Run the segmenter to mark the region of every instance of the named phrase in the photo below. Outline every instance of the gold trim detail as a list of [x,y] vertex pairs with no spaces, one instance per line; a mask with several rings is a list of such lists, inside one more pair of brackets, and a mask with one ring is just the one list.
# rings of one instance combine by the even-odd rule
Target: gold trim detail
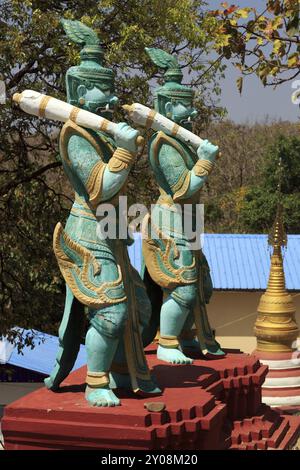
[[75,202],[80,205],[86,208],[87,209],[89,209],[89,207],[87,203],[83,197],[79,196],[79,195],[76,191],[75,193]]
[[176,123],[174,123],[171,133],[174,137],[176,136],[180,128],[180,126]]
[[135,156],[128,151],[128,150],[118,147],[115,151],[113,155],[110,159],[108,163],[108,169],[112,172],[119,172],[124,169],[127,169],[134,161],[135,160]]
[[71,214],[78,217],[81,216],[87,217],[94,220],[98,220],[96,219],[96,215],[90,210],[89,212],[75,207],[72,207],[70,213]]
[[69,118],[72,121],[76,123],[77,117],[80,110],[80,108],[74,106],[70,113]]
[[102,388],[108,385],[110,381],[109,380],[109,376],[107,372],[93,372],[89,371],[87,372],[86,381],[87,385],[91,388]]
[[187,170],[186,168],[181,175],[178,180],[171,188],[173,192],[174,193],[175,193],[179,190],[180,190],[189,172],[188,168]]
[[104,118],[103,119],[100,124],[99,129],[100,131],[107,132],[110,122],[110,121]]
[[99,156],[99,159],[101,159],[102,151],[101,147],[97,142],[95,138],[85,129],[70,120],[68,120],[64,125],[61,131],[60,136],[60,144],[63,160],[70,165],[70,161],[68,155],[68,150],[67,148],[68,142],[71,136],[76,135],[85,139],[94,147]]
[[[61,223],[58,223],[55,228],[53,236],[53,249],[61,272],[66,282],[70,288],[74,296],[84,305],[97,309],[102,308],[105,306],[122,302],[126,300],[126,295],[116,299],[112,299],[106,295],[105,290],[118,287],[122,284],[122,276],[120,266],[118,266],[118,278],[114,281],[101,283],[98,287],[89,280],[89,265],[93,266],[94,275],[98,275],[101,270],[101,265],[92,254],[89,250],[83,247],[70,238],[68,234],[63,229]],[[61,236],[65,243],[70,249],[75,251],[82,259],[82,268],[79,267],[66,255],[61,246]],[[75,273],[86,288],[92,292],[97,294],[97,299],[93,298],[81,291],[78,286],[75,277]]]
[[22,93],[14,93],[13,97],[13,101],[19,104],[21,101],[23,96]]
[[105,169],[107,165],[100,159],[93,168],[90,174],[86,184],[86,188],[89,195],[89,201],[92,207],[96,209],[99,203],[101,198],[102,192],[103,177]]
[[[153,152],[154,159],[157,165],[159,165],[159,150],[163,144],[167,144],[174,148],[181,156],[186,166],[187,166],[187,156],[184,150],[178,142],[174,138],[169,136],[160,130],[157,135],[152,144]],[[177,183],[171,188],[173,192],[173,198],[174,202],[175,202],[184,197],[189,187],[191,173],[187,168],[181,176]]]
[[187,166],[186,155],[183,149],[180,145],[173,137],[169,136],[163,132],[159,130],[156,137],[153,141],[152,145],[154,158],[157,163],[159,163],[159,152],[160,148],[163,144],[167,144],[176,149],[181,156]]
[[[193,283],[197,282],[197,277],[190,279],[186,279],[183,277],[183,273],[194,270],[196,263],[195,258],[190,266],[175,267],[170,263],[171,255],[171,251],[173,248],[173,260],[177,259],[179,256],[179,252],[175,241],[171,237],[167,238],[159,228],[155,226],[153,222],[151,222],[151,230],[155,231],[159,238],[165,245],[165,249],[164,251],[156,244],[155,240],[147,237],[147,234],[144,234],[142,245],[143,254],[148,271],[152,279],[163,288],[172,289],[179,285],[193,284]],[[150,215],[147,215],[144,220],[142,225],[144,231],[149,223]],[[163,265],[167,272],[162,272],[159,260]]]
[[191,175],[190,171],[188,171],[185,173],[185,177],[181,184],[181,187],[174,193],[173,198],[174,202],[176,202],[180,199],[183,199],[187,192],[189,188],[190,184]]
[[213,168],[213,163],[208,160],[198,160],[195,165],[194,164],[193,170],[196,176],[200,177],[207,176],[209,175]]
[[39,106],[39,110],[38,113],[39,117],[43,118],[45,117],[45,113],[47,105],[51,98],[50,96],[43,96],[43,98],[42,98]]
[[179,342],[177,337],[175,336],[162,336],[160,335],[158,343],[162,346],[166,348],[171,348],[175,349],[179,347]]
[[156,203],[157,204],[161,205],[165,205],[169,207],[174,206],[174,202],[172,197],[173,196],[169,195],[162,190],[162,188],[159,188],[160,192],[160,195]]
[[150,129],[152,125],[154,120],[157,113],[156,111],[152,109],[149,113],[146,120],[145,127],[146,129]]

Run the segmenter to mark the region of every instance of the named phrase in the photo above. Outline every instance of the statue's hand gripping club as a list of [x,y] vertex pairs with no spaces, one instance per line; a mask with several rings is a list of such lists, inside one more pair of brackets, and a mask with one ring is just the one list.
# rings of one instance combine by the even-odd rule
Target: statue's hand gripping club
[[219,148],[211,143],[207,140],[203,140],[199,146],[197,150],[198,161],[195,164],[194,168],[194,172],[196,176],[208,176],[212,170],[216,159],[218,156]]
[[197,150],[197,153],[199,160],[207,160],[211,162],[213,164],[218,157],[219,147],[211,143],[207,140],[203,140]]
[[125,122],[121,122],[116,125],[114,135],[115,141],[117,146],[127,150],[129,152],[134,155],[138,152],[138,146],[137,144],[139,133],[137,130],[133,129]]

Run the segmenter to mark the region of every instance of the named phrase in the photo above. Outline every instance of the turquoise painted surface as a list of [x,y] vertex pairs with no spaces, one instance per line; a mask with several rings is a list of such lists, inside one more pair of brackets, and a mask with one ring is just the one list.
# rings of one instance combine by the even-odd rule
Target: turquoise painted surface
[[[209,302],[213,290],[207,262],[202,252],[195,253],[190,245],[184,226],[184,202],[192,205],[191,216],[195,228],[196,205],[199,201],[199,193],[207,179],[207,175],[199,175],[197,170],[199,161],[204,160],[214,163],[219,148],[205,140],[196,151],[172,136],[165,136],[160,133],[155,133],[150,141],[148,151],[149,161],[160,189],[161,195],[151,216],[151,226],[158,227],[172,242],[173,246],[166,261],[167,245],[163,242],[153,240],[159,249],[149,257],[149,252],[145,259],[146,266],[153,279],[165,291],[160,313],[160,336],[167,338],[174,338],[173,347],[164,345],[163,339],[158,349],[158,358],[167,362],[185,364],[193,362],[181,349],[188,346],[216,355],[224,354],[213,336],[206,313],[205,302]],[[154,104],[157,111],[181,126],[192,129],[192,119],[197,115],[193,105],[193,90],[181,84],[182,74],[176,58],[160,49],[145,48],[153,63],[165,70],[164,84],[156,89]],[[194,312],[197,309],[201,326],[198,330],[198,340],[189,340],[181,339],[183,333],[190,330],[195,320]],[[175,282],[165,280],[177,271],[181,269],[181,277]],[[152,269],[154,255],[161,275]],[[181,210],[176,210],[176,204],[181,205]],[[178,347],[175,340],[179,341]]]
[[[61,153],[65,172],[75,191],[75,200],[64,230],[60,233],[56,248],[59,264],[67,284],[67,291],[64,315],[59,332],[59,349],[54,370],[44,382],[49,389],[56,390],[73,367],[82,339],[85,311],[88,317],[89,327],[85,340],[87,354],[88,384],[86,390],[86,399],[93,406],[116,406],[121,404],[111,387],[132,387],[146,393],[160,393],[159,389],[151,379],[143,353],[139,348],[142,343],[140,333],[149,320],[151,313],[151,305],[138,273],[133,270],[127,254],[127,240],[117,240],[111,237],[104,239],[99,238],[99,219],[96,215],[97,207],[91,203],[90,183],[91,175],[95,176],[98,203],[104,203],[117,196],[126,181],[131,165],[116,171],[111,171],[107,165],[117,148],[125,149],[132,155],[137,152],[136,141],[138,132],[124,123],[118,123],[114,139],[103,133],[86,130],[85,134],[79,129],[69,124],[68,138],[62,133],[61,144]],[[64,29],[71,40],[82,46],[80,65],[69,69],[66,76],[68,102],[83,109],[96,113],[103,117],[111,120],[113,111],[118,100],[114,93],[114,79],[113,72],[102,65],[103,54],[97,35],[89,28],[77,21],[63,20]],[[129,355],[124,344],[124,333],[126,323],[133,326],[128,328],[131,335],[130,351],[134,372],[120,374],[111,371],[113,362],[126,369]],[[111,201],[118,211],[118,203]],[[102,291],[102,301],[99,296],[100,287]],[[89,377],[93,373],[93,384]],[[66,258],[69,264],[63,263]]]

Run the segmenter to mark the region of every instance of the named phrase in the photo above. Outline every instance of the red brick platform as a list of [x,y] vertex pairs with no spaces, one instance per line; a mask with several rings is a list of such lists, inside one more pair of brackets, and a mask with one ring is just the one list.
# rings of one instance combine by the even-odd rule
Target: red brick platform
[[[198,359],[190,366],[169,365],[157,360],[154,348],[147,352],[148,361],[154,372],[158,382],[163,389],[163,395],[155,398],[139,398],[121,391],[116,393],[122,400],[122,406],[114,408],[97,408],[88,406],[84,398],[85,367],[80,369],[70,375],[63,385],[60,393],[54,393],[42,388],[18,400],[5,408],[1,425],[6,450],[43,449],[131,449],[135,450],[166,449],[193,450],[216,449],[281,449],[288,448],[294,444],[300,432],[300,418],[282,415],[266,406],[261,404],[261,387],[267,372],[267,367],[261,365],[255,357],[237,352],[228,352],[225,358],[208,360]],[[144,402],[165,402],[166,408],[161,412],[150,412],[145,409]]]

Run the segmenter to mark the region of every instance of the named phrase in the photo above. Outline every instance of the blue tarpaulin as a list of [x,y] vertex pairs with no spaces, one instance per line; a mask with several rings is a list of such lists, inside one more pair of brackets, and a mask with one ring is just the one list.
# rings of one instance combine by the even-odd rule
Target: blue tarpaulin
[[[36,331],[35,346],[33,349],[27,346],[23,349],[21,354],[19,354],[16,347],[7,355],[5,363],[37,372],[42,374],[49,375],[55,364],[55,360],[59,345],[58,337]],[[86,357],[85,348],[82,344],[75,364],[73,370],[75,370],[85,364],[86,364]],[[2,338],[2,348],[6,348],[10,351],[11,345],[6,340]],[[24,330],[24,337],[28,331]]]

